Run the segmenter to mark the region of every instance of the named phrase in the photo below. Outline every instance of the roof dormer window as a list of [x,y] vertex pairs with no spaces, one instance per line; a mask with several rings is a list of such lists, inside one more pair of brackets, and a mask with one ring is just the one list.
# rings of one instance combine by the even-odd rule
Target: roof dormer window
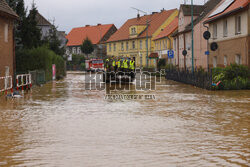
[[133,27],[131,29],[131,35],[135,35],[136,33],[136,29],[137,28]]

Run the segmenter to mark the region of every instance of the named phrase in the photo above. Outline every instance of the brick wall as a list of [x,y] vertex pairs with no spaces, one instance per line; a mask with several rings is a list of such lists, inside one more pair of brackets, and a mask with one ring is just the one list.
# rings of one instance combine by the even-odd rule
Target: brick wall
[[[6,17],[4,17],[0,15],[0,52],[0,77],[3,76],[5,76],[5,67],[8,66],[10,70],[10,75],[13,75],[13,64],[14,60],[13,45],[13,20],[11,20]],[[5,31],[4,33],[5,25],[8,24],[8,42],[5,42]]]
[[214,51],[210,51],[211,53],[209,60],[210,67],[213,67],[213,57],[216,56],[217,56],[217,66],[220,67],[224,67],[224,56],[227,56],[227,64],[230,65],[231,63],[235,63],[235,58],[237,54],[241,56],[241,64],[248,66],[250,69],[249,54],[249,37],[250,39],[249,35],[248,37],[244,37],[218,42],[218,50]]

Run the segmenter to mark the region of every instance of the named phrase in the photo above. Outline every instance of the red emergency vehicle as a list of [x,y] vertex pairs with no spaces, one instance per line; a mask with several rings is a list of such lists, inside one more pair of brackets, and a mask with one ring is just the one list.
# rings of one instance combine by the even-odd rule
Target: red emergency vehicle
[[85,66],[87,71],[89,72],[92,71],[90,72],[95,72],[104,71],[104,63],[102,59],[92,59],[90,60],[85,60]]

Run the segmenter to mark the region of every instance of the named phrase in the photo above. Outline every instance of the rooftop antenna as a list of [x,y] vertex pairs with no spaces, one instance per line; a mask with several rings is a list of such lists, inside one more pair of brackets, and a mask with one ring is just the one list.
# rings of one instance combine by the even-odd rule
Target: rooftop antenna
[[139,15],[141,11],[143,13],[146,14],[148,13],[144,11],[134,7],[131,7],[132,9],[137,10],[137,11]]

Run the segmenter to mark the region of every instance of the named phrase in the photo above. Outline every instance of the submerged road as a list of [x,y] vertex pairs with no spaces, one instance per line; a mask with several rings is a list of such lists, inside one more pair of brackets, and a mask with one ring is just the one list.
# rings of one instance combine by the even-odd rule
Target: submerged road
[[133,95],[146,94],[152,95],[157,99],[131,100],[117,99],[119,100],[105,99],[106,92],[97,90],[86,90],[85,74],[77,73],[69,73],[67,77],[63,80],[46,84],[41,87],[36,87],[30,92],[25,94],[24,98],[7,100],[0,96],[0,166],[43,166],[47,167],[58,166],[115,167],[155,167],[178,166],[250,166],[250,91],[228,91],[214,92],[205,90],[163,79],[160,83],[156,83],[156,91],[137,92],[131,84],[131,91],[124,91],[116,92],[120,95],[127,94]]

